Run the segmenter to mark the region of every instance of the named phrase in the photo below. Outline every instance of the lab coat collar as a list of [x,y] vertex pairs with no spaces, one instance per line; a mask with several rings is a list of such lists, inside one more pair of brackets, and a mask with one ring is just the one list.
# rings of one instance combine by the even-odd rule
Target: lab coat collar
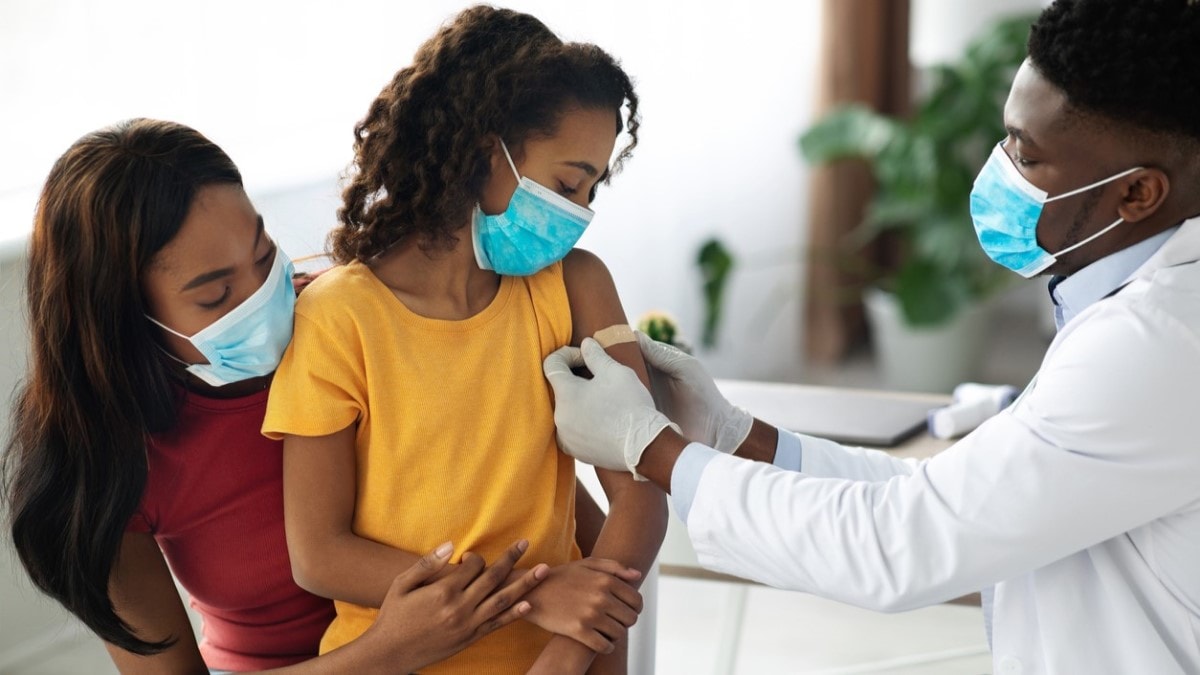
[[1200,260],[1200,216],[1184,222],[1175,233],[1160,247],[1156,253],[1132,274],[1127,278],[1126,283],[1130,282],[1136,279],[1149,280],[1160,270],[1167,268]]

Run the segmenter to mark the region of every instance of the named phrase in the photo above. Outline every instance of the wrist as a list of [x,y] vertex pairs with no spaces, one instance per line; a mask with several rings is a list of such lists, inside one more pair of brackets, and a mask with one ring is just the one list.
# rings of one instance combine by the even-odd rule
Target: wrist
[[550,673],[554,675],[559,675],[570,672],[583,673],[588,669],[596,655],[586,646],[568,637],[560,635],[554,635],[550,640],[529,672],[534,673]]
[[738,457],[754,461],[769,463],[774,463],[779,440],[779,431],[774,427],[756,418],[753,422],[749,433],[746,438],[734,453]]
[[412,660],[412,654],[407,650],[399,650],[388,640],[388,636],[383,633],[373,624],[356,640],[340,648],[335,652],[353,651],[353,672],[369,675],[391,675],[395,673],[412,673],[429,664]]
[[688,441],[671,427],[665,427],[645,449],[636,468],[639,473],[665,491],[670,494],[671,478],[676,463],[684,448],[688,445]]

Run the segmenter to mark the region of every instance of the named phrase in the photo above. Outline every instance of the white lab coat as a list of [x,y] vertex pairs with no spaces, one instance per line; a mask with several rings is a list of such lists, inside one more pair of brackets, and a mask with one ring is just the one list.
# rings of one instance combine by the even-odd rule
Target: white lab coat
[[997,673],[1200,673],[1200,261],[1200,219],[1185,223],[1116,295],[1095,303],[1058,332],[1031,387],[1017,403],[944,452],[920,464],[804,436],[801,474],[721,455],[704,467],[688,517],[689,533],[702,565],[716,570],[881,611],[899,611],[937,603],[995,585],[992,644]]

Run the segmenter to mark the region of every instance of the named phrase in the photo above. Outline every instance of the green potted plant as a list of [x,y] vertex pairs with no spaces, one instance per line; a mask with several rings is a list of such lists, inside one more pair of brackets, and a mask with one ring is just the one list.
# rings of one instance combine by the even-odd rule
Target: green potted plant
[[[1013,278],[989,260],[978,245],[969,213],[969,195],[976,174],[997,142],[1004,138],[1003,107],[1013,76],[1026,55],[1025,43],[1033,16],[1020,16],[996,22],[974,38],[959,61],[932,67],[926,74],[930,87],[909,119],[886,117],[858,104],[840,107],[819,119],[800,139],[801,152],[810,163],[821,164],[846,159],[864,159],[871,168],[877,186],[862,223],[849,243],[865,243],[879,236],[890,236],[900,250],[894,264],[869,271],[864,298],[879,358],[889,385],[943,390],[968,377],[978,355],[969,348],[980,344],[986,327],[975,311]],[[901,353],[881,342],[894,338],[921,353]],[[958,371],[930,377],[928,369],[940,363]],[[975,333],[946,341],[941,334],[955,330]]]

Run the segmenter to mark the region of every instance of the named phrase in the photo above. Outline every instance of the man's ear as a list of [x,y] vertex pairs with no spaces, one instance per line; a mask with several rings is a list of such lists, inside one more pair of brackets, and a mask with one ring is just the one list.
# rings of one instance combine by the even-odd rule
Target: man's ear
[[1139,222],[1151,216],[1162,206],[1170,193],[1170,179],[1163,170],[1155,168],[1143,168],[1121,179],[1120,184],[1125,188],[1118,209],[1118,215],[1127,222],[1134,223]]

